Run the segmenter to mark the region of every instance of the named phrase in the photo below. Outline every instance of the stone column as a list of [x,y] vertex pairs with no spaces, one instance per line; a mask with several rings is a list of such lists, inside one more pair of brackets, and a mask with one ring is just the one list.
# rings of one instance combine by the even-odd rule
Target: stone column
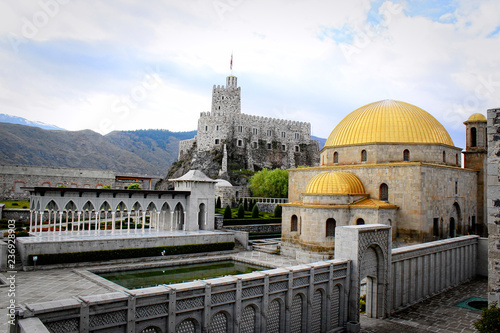
[[131,213],[129,210],[127,213],[127,233],[131,232],[130,231],[130,219]]
[[[63,211],[59,212],[59,234],[63,233],[62,232],[62,226],[63,216],[63,212],[61,212]],[[67,229],[67,226],[66,227]]]
[[29,229],[29,233],[31,233],[32,229],[32,224],[33,220],[32,219],[33,212],[30,208],[30,222]]
[[146,217],[146,211],[143,211],[142,214],[142,231],[143,233],[145,229]]
[[174,215],[174,212],[173,209],[170,213],[171,216],[170,221],[170,230],[172,233],[173,229]]
[[43,211],[38,212],[40,213],[40,235],[42,235],[43,229]]
[[79,211],[78,210],[77,216],[78,214],[78,224],[77,233],[79,234],[81,231],[81,213],[83,212]]
[[115,218],[116,212],[114,211],[111,212],[112,220],[112,233],[114,233],[115,229]]

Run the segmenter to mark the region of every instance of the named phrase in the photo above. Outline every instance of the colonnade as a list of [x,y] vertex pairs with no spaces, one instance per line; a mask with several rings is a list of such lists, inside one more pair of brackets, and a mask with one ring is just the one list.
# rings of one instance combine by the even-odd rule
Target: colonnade
[[[52,209],[38,210],[30,210],[30,221],[29,232],[35,235],[42,235],[42,233],[55,234],[61,235],[70,232],[79,234],[82,233],[99,235],[102,232],[112,231],[111,233],[117,231],[130,233],[131,230],[135,232],[139,231],[143,232],[147,231],[152,232],[185,230],[186,212],[182,207],[178,207],[174,210],[130,210],[132,211],[122,210],[113,211],[109,210],[85,210],[81,211],[73,210],[56,210]],[[84,227],[88,224],[88,228]]]

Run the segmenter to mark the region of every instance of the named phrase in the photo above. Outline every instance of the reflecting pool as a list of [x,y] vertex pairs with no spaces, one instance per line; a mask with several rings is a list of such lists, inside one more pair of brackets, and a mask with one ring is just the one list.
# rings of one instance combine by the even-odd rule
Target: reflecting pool
[[249,273],[255,271],[265,270],[270,268],[231,260],[225,260],[223,261],[209,262],[181,265],[153,268],[146,269],[132,270],[104,273],[98,273],[97,275],[129,289],[145,288],[155,286],[162,284],[172,284],[219,277],[229,275],[233,275]]

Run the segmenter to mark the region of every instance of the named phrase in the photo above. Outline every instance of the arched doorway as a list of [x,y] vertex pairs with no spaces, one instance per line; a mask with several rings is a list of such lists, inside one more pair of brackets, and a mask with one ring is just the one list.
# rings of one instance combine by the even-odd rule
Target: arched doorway
[[178,203],[175,208],[174,212],[175,230],[184,230],[184,210],[181,204],[179,203]]
[[198,226],[199,230],[204,230],[206,227],[206,212],[205,205],[206,204],[202,203],[199,205],[198,218]]
[[356,222],[356,225],[364,225],[365,223],[364,219],[360,218],[358,218]]
[[463,228],[461,214],[461,210],[459,205],[456,201],[453,205],[449,222],[449,237],[452,238],[457,236],[457,234],[460,235],[463,233]]
[[360,281],[366,281],[365,296],[366,294],[366,316],[372,318],[376,318],[384,316],[383,304],[384,300],[384,276],[383,253],[380,246],[373,244],[367,248],[362,258],[360,266]]

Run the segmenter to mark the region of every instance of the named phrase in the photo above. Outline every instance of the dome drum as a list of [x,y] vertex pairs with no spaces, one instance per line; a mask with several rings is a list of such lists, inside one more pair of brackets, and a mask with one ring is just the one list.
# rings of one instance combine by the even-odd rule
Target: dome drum
[[[461,167],[461,155],[462,149],[455,147],[439,144],[432,145],[424,144],[365,144],[361,145],[357,145],[337,147],[329,147],[321,152],[321,166],[368,164],[411,162],[418,162],[434,164],[443,164],[456,167]],[[363,161],[363,151],[365,151],[366,161]]]
[[326,206],[324,205],[346,206],[350,205],[363,199],[369,196],[366,194],[359,195],[341,194],[333,194],[329,195],[327,194],[310,194],[304,193],[302,201],[304,205],[315,205]]

